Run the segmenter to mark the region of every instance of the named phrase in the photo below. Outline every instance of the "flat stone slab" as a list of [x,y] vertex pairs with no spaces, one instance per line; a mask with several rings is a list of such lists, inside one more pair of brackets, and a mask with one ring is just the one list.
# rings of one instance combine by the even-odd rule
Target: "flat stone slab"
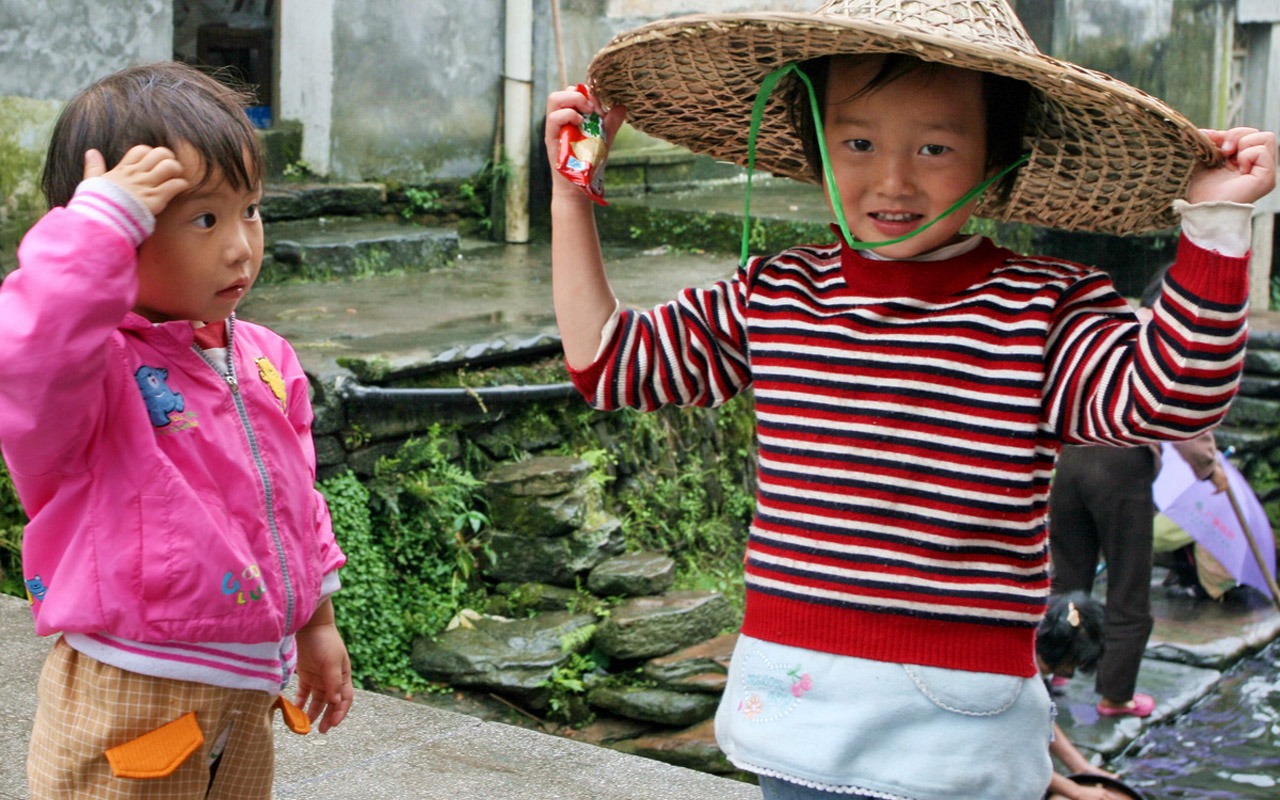
[[1132,716],[1102,717],[1095,708],[1099,698],[1094,691],[1093,675],[1078,675],[1069,684],[1064,695],[1054,698],[1058,708],[1057,722],[1076,746],[1086,753],[1097,753],[1107,758],[1115,757],[1147,727],[1181,714],[1212,690],[1222,674],[1216,670],[1148,658],[1141,663],[1136,691],[1152,695],[1156,700],[1155,711],[1144,720]]
[[1156,596],[1162,594],[1162,587],[1153,587],[1153,607],[1157,622],[1148,641],[1146,656],[1218,669],[1222,669],[1248,653],[1260,649],[1280,634],[1280,614],[1274,606],[1260,602],[1248,608],[1239,607],[1206,600],[1195,601]]
[[459,242],[456,230],[445,228],[430,228],[378,218],[333,217],[277,222],[266,227],[262,280],[270,282],[293,278],[320,280],[336,278],[356,278],[385,273],[430,271],[452,265],[457,255]]
[[385,187],[378,183],[340,183],[282,182],[268,184],[265,188],[262,204],[262,215],[265,222],[270,223],[285,220],[303,219],[329,215],[365,216],[379,214],[386,199]]
[[[1248,653],[1258,650],[1280,635],[1280,611],[1262,601],[1246,607],[1205,600],[1193,600],[1173,596],[1160,585],[1166,571],[1158,567],[1153,571],[1152,608],[1155,623],[1138,676],[1137,691],[1155,697],[1156,709],[1145,720],[1130,716],[1102,718],[1096,711],[1097,696],[1092,675],[1078,675],[1067,685],[1065,694],[1055,699],[1059,711],[1057,720],[1073,743],[1085,752],[1112,758],[1141,735],[1146,728],[1181,714],[1210,692],[1222,677],[1222,671]],[[1105,596],[1105,576],[1095,587],[1094,595],[1100,599]]]

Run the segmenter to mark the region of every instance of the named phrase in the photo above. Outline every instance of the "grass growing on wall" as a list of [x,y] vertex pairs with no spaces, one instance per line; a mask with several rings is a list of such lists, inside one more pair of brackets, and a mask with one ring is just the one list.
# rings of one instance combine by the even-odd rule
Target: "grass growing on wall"
[[394,457],[381,459],[367,485],[348,470],[319,484],[328,501],[336,535],[349,561],[342,571],[342,589],[333,597],[337,622],[351,655],[354,681],[366,687],[415,692],[428,687],[409,662],[414,638],[440,633],[457,612],[482,600],[473,535],[487,523],[480,494],[482,483],[462,467],[451,462],[445,452],[453,434],[436,425],[424,438],[407,441]]
[[26,518],[6,469],[0,464],[0,593],[25,597],[25,590],[22,579],[21,558],[21,541]]

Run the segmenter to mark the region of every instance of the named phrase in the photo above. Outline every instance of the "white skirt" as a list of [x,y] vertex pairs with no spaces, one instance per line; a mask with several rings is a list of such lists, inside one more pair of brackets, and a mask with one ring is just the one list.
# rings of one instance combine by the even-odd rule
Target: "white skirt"
[[715,725],[719,745],[733,764],[742,769],[829,791],[897,800],[1041,800],[1053,773],[1048,748],[1052,732],[1053,705],[1041,679],[872,661],[780,645],[742,636],[737,643]]

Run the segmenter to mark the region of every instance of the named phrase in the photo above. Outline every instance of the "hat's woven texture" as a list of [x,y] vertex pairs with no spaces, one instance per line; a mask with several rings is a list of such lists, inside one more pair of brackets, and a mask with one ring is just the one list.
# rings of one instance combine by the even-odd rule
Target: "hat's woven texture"
[[[1177,223],[1169,204],[1184,194],[1194,165],[1218,160],[1217,148],[1184,117],[1155,98],[1112,77],[1041,54],[1004,0],[833,0],[811,14],[761,12],[741,15],[694,15],[663,20],[618,35],[594,57],[588,72],[594,93],[606,106],[625,105],[629,122],[639,130],[703,154],[746,166],[751,108],[764,76],[783,65],[833,54],[905,53],[929,61],[1021,79],[1034,88],[1023,146],[1031,158],[1020,170],[1007,200],[990,196],[977,206],[977,215],[1058,228],[1123,234],[1164,228]],[[757,166],[771,173],[813,183],[814,179],[789,119],[784,86],[768,102],[757,145]]]

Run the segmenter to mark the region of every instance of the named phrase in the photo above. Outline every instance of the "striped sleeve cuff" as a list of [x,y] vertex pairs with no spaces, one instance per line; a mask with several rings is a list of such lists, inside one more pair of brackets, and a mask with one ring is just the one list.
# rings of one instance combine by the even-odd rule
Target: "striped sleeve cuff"
[[155,230],[155,218],[148,208],[127,191],[111,181],[100,177],[87,179],[79,184],[73,197],[67,206],[69,210],[105,223],[117,230],[137,247]]

